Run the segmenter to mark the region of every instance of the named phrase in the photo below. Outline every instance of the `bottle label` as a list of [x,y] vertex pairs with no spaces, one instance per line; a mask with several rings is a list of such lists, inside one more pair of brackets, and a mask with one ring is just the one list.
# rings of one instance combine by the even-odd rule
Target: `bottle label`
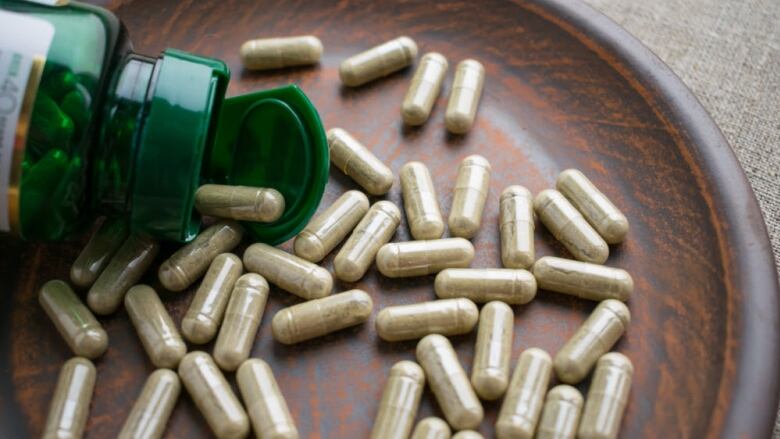
[[0,231],[9,231],[17,227],[19,211],[19,182],[21,166],[32,110],[39,81],[54,34],[54,28],[49,22],[30,16],[0,10]]

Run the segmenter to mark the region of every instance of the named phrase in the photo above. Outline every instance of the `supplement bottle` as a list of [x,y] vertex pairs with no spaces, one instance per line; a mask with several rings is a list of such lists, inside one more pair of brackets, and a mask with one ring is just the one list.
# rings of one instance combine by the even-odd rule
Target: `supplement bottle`
[[132,230],[161,239],[189,242],[200,229],[200,217],[193,208],[196,188],[206,183],[269,187],[282,192],[287,207],[282,217],[271,223],[243,223],[255,240],[277,245],[300,231],[317,208],[327,180],[329,164],[327,141],[318,113],[302,91],[294,85],[229,98],[225,97],[230,72],[224,62],[169,48],[155,58],[134,53],[126,31],[117,17],[105,9],[66,0],[0,0],[0,230],[31,240],[57,240],[67,238],[100,215],[126,217]]

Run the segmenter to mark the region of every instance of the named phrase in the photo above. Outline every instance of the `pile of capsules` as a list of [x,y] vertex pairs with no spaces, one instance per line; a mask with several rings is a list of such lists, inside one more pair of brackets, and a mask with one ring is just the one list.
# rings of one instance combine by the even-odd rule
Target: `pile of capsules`
[[[161,437],[183,385],[217,438],[238,438],[248,436],[251,426],[258,438],[299,438],[298,431],[268,363],[249,357],[267,301],[270,283],[305,300],[275,313],[271,323],[274,340],[284,344],[299,343],[368,321],[374,307],[370,295],[358,289],[332,294],[333,274],[317,264],[343,242],[333,262],[335,277],[348,283],[360,280],[374,262],[381,275],[392,278],[435,275],[435,301],[382,308],[375,320],[377,335],[387,342],[418,339],[415,361],[402,360],[391,367],[370,437],[375,438],[444,438],[475,439],[484,414],[480,399],[488,401],[504,398],[495,427],[498,438],[616,438],[631,387],[633,365],[625,355],[610,351],[629,325],[630,313],[625,303],[633,291],[633,280],[625,270],[604,266],[611,244],[622,242],[629,229],[625,216],[579,170],[566,170],[557,177],[556,190],[547,189],[534,196],[522,186],[508,186],[500,195],[499,227],[503,268],[471,269],[475,251],[469,240],[480,230],[492,169],[486,158],[471,154],[460,163],[447,225],[453,238],[442,238],[445,226],[429,170],[422,162],[407,162],[399,172],[404,211],[413,242],[390,242],[401,222],[401,209],[385,199],[371,204],[363,191],[349,190],[311,220],[294,240],[292,253],[261,243],[250,244],[241,258],[230,253],[244,238],[240,221],[274,221],[284,212],[284,198],[274,189],[204,184],[196,193],[196,208],[205,215],[221,218],[160,264],[158,278],[167,291],[183,291],[202,279],[178,328],[153,288],[138,283],[157,255],[158,243],[146,236],[130,233],[122,220],[104,220],[73,264],[70,275],[72,284],[88,290],[85,305],[66,281],[48,281],[39,292],[40,303],[76,356],[62,367],[44,430],[44,437],[80,437],[87,418],[97,372],[91,360],[105,353],[109,337],[93,314],[109,315],[124,304],[151,363],[158,369],[149,376],[120,433],[119,438]],[[534,299],[538,288],[601,302],[554,358],[539,347],[523,350],[510,377],[514,314],[509,305],[522,305]],[[370,195],[383,196],[393,187],[394,173],[346,130],[334,127],[327,134],[332,163]],[[534,243],[535,216],[577,260],[554,257],[535,258]],[[470,379],[446,336],[468,333],[479,326]],[[413,425],[426,381],[446,420],[430,416]],[[215,340],[212,354],[188,350],[184,340],[197,345]],[[593,373],[587,398],[572,386]],[[235,371],[241,402],[222,373]],[[553,372],[562,384],[548,389]]]

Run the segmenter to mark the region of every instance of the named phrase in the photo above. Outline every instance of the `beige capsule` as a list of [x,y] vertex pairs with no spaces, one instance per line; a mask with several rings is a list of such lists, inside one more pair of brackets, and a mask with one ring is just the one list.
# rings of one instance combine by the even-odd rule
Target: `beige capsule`
[[415,240],[427,240],[440,238],[444,231],[444,222],[440,211],[434,186],[428,168],[421,162],[413,161],[405,164],[399,172],[401,184],[404,207],[410,232]]
[[391,368],[388,380],[385,386],[379,408],[370,437],[374,439],[407,439],[412,430],[425,383],[425,376],[421,367],[414,362],[405,360],[395,363]]
[[263,315],[269,293],[269,286],[263,277],[254,273],[247,273],[238,278],[233,289],[214,347],[213,355],[216,362],[223,370],[230,371],[236,370],[242,362],[248,358]]
[[47,315],[52,321],[58,331],[75,355],[81,356],[92,359],[99,357],[105,352],[108,346],[108,337],[106,332],[91,312],[81,301],[72,289],[65,282],[58,280],[52,280],[43,285],[39,293],[39,302]]
[[128,289],[139,281],[151,264],[158,253],[159,244],[149,236],[134,234],[128,237],[89,290],[87,296],[87,303],[92,311],[101,315],[106,315],[115,312],[121,304]]
[[222,220],[203,230],[195,239],[178,250],[159,266],[158,276],[161,283],[167,290],[179,292],[186,289],[205,273],[209,266],[217,255],[230,251],[240,243],[243,236],[243,230],[239,224],[232,220]]
[[333,264],[336,277],[343,281],[350,282],[355,282],[362,278],[374,260],[381,246],[389,242],[400,224],[400,210],[390,201],[379,201],[373,205],[355,228],[335,258]]
[[91,286],[109,262],[112,257],[125,240],[129,232],[126,220],[119,218],[106,218],[93,234],[72,265],[70,272],[70,280],[76,287],[87,288]]
[[285,211],[285,200],[281,193],[274,189],[243,186],[208,184],[198,187],[195,196],[195,207],[202,214],[222,218],[228,218],[237,220],[268,223],[278,220]]
[[226,307],[236,282],[241,275],[243,270],[241,259],[231,253],[222,253],[215,258],[208,269],[181,323],[182,333],[189,342],[197,344],[203,344],[212,340],[216,335],[223,318]]
[[158,368],[175,368],[186,353],[187,349],[172,319],[156,293],[151,287],[144,285],[136,285],[130,289],[125,297],[124,302],[132,323],[152,364]]
[[361,191],[351,190],[346,192],[323,211],[312,219],[296,237],[294,241],[294,254],[306,260],[316,263],[324,258],[350,233],[370,208],[368,198]]
[[444,56],[435,52],[431,52],[424,55],[421,59],[402,104],[402,117],[405,123],[412,126],[421,125],[427,121],[441,89],[442,83],[448,69],[448,62]]
[[580,211],[584,217],[609,244],[616,244],[623,241],[629,229],[629,224],[627,219],[620,211],[581,171],[574,169],[569,169],[562,172],[557,179],[556,184],[557,189]]
[[500,205],[499,222],[502,265],[507,268],[527,268],[533,265],[535,258],[534,229],[535,229],[532,193],[527,189],[518,185],[514,185],[505,188],[500,197]]
[[271,369],[267,363],[259,359],[248,359],[241,364],[236,375],[236,380],[243,400],[245,404],[256,436],[262,439],[297,439],[299,434],[284,398],[278,386]]
[[266,70],[297,66],[313,65],[318,63],[323,52],[323,46],[318,37],[310,35],[270,38],[249,40],[242,44],[239,53],[244,67],[250,70]]
[[533,266],[533,273],[540,289],[567,294],[586,299],[599,301],[607,299],[614,299],[622,301],[627,301],[633,291],[634,286],[633,279],[627,271],[621,269],[567,259],[547,256],[539,259]]
[[379,337],[386,341],[398,341],[416,339],[429,334],[456,335],[468,333],[476,326],[479,316],[479,312],[475,304],[467,299],[457,298],[387,307],[380,311],[376,318],[375,325]]
[[448,238],[424,241],[414,241],[386,244],[381,247],[376,257],[377,267],[382,274],[390,278],[422,276],[437,273],[448,268],[464,268],[469,266],[474,257],[474,247],[468,240],[461,238]]
[[514,371],[496,422],[496,435],[499,439],[512,438],[532,438],[534,434],[542,409],[545,395],[550,379],[552,368],[552,359],[544,350],[537,348],[529,348],[521,353]]
[[117,439],[150,439],[161,438],[165,431],[168,421],[180,394],[181,384],[178,375],[173,371],[166,369],[157,369],[149,375],[139,396],[132,408],[119,434]]
[[453,437],[452,435],[452,439],[484,439],[484,436],[478,432],[473,430],[464,430],[457,432]]
[[577,331],[566,343],[557,354],[554,362],[556,374],[560,381],[570,384],[575,384],[581,381],[591,370],[601,356],[610,350],[617,341],[624,333],[630,322],[630,313],[628,307],[622,302],[612,299],[608,299],[601,302]]
[[584,407],[577,437],[584,439],[613,439],[617,437],[624,412],[628,401],[634,368],[631,362],[625,355],[616,352],[612,352],[604,355],[599,359],[594,373]]
[[365,190],[369,195],[380,196],[386,194],[393,185],[394,176],[391,170],[368,149],[345,130],[340,128],[333,128],[327,131],[327,138],[331,162],[346,175],[351,178]]
[[450,425],[457,430],[476,428],[482,421],[484,414],[483,408],[473,389],[465,372],[462,367],[452,346],[448,339],[438,334],[433,334],[425,337],[417,344],[416,353],[418,361],[425,371],[425,376],[442,412]]
[[475,236],[479,229],[486,200],[488,195],[491,167],[487,159],[478,155],[470,155],[463,160],[460,165],[453,195],[452,207],[448,220],[449,231],[452,235],[469,239]]
[[480,312],[478,330],[471,376],[471,382],[477,394],[484,400],[495,400],[502,396],[506,390],[509,383],[511,352],[513,338],[514,314],[511,308],[503,302],[495,301],[486,304]]
[[354,87],[388,75],[404,68],[411,64],[417,56],[418,50],[416,43],[409,37],[401,36],[344,60],[340,65],[339,72],[342,83],[347,86]]
[[222,439],[246,437],[249,432],[249,422],[245,411],[222,373],[209,355],[205,352],[193,351],[184,356],[178,367],[179,376],[190,397],[205,419],[215,436]]
[[451,439],[451,431],[449,425],[442,419],[435,417],[427,417],[418,422],[412,434],[411,439]]
[[260,274],[269,282],[297,296],[307,300],[321,298],[330,294],[333,286],[333,280],[331,275],[326,269],[275,247],[262,243],[257,243],[248,247],[244,253],[243,260],[247,270]]
[[52,397],[46,421],[42,435],[42,439],[78,438],[82,437],[84,429],[88,416],[96,378],[96,370],[93,364],[87,359],[80,357],[74,357],[64,363],[60,371],[56,387]]
[[445,123],[448,131],[455,134],[464,134],[472,128],[474,122],[484,86],[485,70],[481,63],[472,59],[467,59],[460,62],[457,66],[450,96],[445,116]]
[[608,245],[583,217],[560,192],[550,189],[539,192],[534,201],[534,209],[542,222],[557,240],[561,242],[576,259],[587,262],[602,264],[607,260],[609,253]]
[[554,387],[547,393],[540,421],[537,428],[536,439],[575,439],[583,405],[583,398],[581,393],[576,388],[563,384]]
[[438,273],[435,279],[434,288],[437,296],[442,299],[446,298],[465,297],[477,303],[484,303],[496,300],[514,305],[528,303],[536,296],[537,284],[533,275],[528,271],[521,269],[507,269],[485,268],[478,269],[466,268],[449,268]]
[[301,303],[278,311],[272,321],[272,332],[275,339],[284,344],[292,344],[318,337],[352,326],[365,322],[370,316],[373,306],[373,302],[368,294],[360,290],[351,290],[337,294]]

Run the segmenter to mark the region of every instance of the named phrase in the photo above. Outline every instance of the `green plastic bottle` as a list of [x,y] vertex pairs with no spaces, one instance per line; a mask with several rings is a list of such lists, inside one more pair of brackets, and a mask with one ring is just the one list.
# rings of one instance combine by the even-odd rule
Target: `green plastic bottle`
[[62,0],[0,0],[0,229],[33,240],[58,240],[67,238],[100,215],[127,217],[131,228],[164,240],[189,241],[200,229],[200,217],[194,209],[194,193],[203,182],[276,188],[285,196],[286,210],[280,219],[270,224],[244,223],[256,240],[275,245],[295,235],[308,221],[318,206],[328,177],[329,159],[324,129],[314,106],[295,85],[225,99],[230,73],[224,62],[168,48],[156,58],[134,53],[123,25],[109,10]]

